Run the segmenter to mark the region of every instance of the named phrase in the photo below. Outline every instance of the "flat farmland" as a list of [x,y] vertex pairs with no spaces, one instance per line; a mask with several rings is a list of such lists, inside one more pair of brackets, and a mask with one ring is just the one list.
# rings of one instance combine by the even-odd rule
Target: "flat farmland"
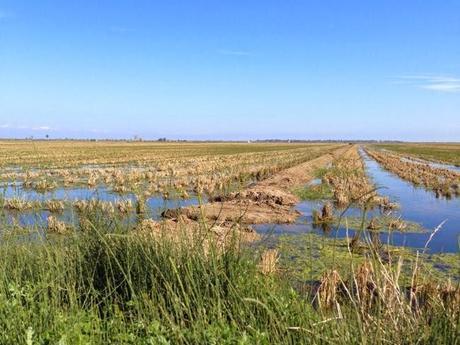
[[374,145],[376,147],[396,152],[402,154],[406,154],[418,158],[436,162],[442,162],[452,164],[456,166],[460,166],[460,143],[405,143],[403,144],[384,144]]
[[277,152],[297,152],[294,150],[318,150],[336,147],[339,145],[317,143],[307,144],[236,143],[167,143],[145,142],[109,141],[58,141],[5,140],[0,142],[0,166],[30,166],[34,167],[49,166],[59,167],[76,166],[83,164],[142,164],[165,159],[181,159],[211,156],[220,156]]
[[[455,337],[456,329],[449,328],[458,316],[460,296],[458,251],[460,191],[460,174],[445,164],[428,165],[388,146],[329,143],[147,142],[112,141],[2,140],[0,145],[0,310],[7,316],[0,321],[0,327],[10,331],[0,335],[0,342],[35,339],[37,343],[91,343],[171,343],[245,343],[246,333],[250,343],[307,343],[312,339],[316,342],[352,343],[358,334],[378,333],[390,326],[392,331],[380,337],[381,342],[398,343],[407,336],[406,329],[412,327],[411,341],[421,337],[447,343]],[[427,321],[434,317],[438,323],[434,326]],[[431,327],[431,333],[419,331]]]

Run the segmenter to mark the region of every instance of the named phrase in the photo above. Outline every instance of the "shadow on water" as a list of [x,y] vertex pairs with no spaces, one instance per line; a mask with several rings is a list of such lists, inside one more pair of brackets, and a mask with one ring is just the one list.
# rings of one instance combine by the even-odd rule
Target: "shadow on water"
[[[365,164],[368,176],[373,180],[377,187],[382,187],[377,191],[380,195],[389,197],[391,201],[397,202],[400,206],[399,210],[393,211],[392,216],[399,217],[408,221],[418,223],[428,231],[415,233],[394,231],[390,232],[381,232],[379,236],[382,242],[394,245],[415,248],[423,248],[428,240],[433,230],[445,221],[442,227],[431,240],[428,246],[430,253],[453,252],[459,252],[460,222],[460,197],[449,200],[436,198],[433,192],[421,188],[415,187],[410,183],[385,170],[375,161],[361,151]],[[314,232],[326,236],[342,238],[347,237],[347,230],[342,220],[340,228],[326,229],[326,231],[312,227],[312,211],[321,209],[323,203],[319,201],[303,201],[296,207],[302,214],[297,223],[284,225],[266,224],[254,226],[257,231],[263,233],[271,233],[275,235],[286,234],[300,234],[308,232]],[[343,216],[348,217],[358,217],[362,215],[362,210],[355,208],[350,208]],[[368,212],[368,218],[379,214],[378,209]],[[348,236],[352,237],[356,233],[352,230],[348,230]]]

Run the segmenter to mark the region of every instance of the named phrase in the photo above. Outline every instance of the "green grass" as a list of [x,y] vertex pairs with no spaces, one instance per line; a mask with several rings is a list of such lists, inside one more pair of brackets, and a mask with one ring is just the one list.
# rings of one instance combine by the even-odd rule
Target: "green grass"
[[[295,189],[292,192],[296,195],[302,200],[325,200],[333,198],[333,193],[329,185],[320,181],[319,184],[312,185],[308,185],[304,187]],[[321,180],[323,177],[331,168],[322,167],[324,168],[319,168],[315,170],[314,174],[315,178]]]
[[[363,314],[354,297],[340,299],[341,309],[317,309],[311,302],[310,294],[296,287],[294,277],[281,266],[280,273],[273,276],[265,276],[259,273],[257,255],[253,249],[243,250],[235,245],[223,252],[213,247],[204,246],[202,240],[183,239],[172,242],[166,238],[155,238],[132,235],[124,224],[116,224],[105,218],[91,218],[93,226],[68,237],[53,237],[44,242],[25,241],[21,238],[7,237],[0,245],[0,344],[322,344],[447,343],[454,344],[459,327],[458,310],[451,310],[437,304],[415,315],[405,303],[402,309],[390,310],[386,304],[377,301],[369,315]],[[350,261],[344,261],[348,255],[342,247],[326,246],[320,248],[326,261],[319,261],[314,249],[306,245],[296,250],[304,256],[303,261],[294,261],[301,269],[320,264],[313,279],[318,279],[323,271],[343,266],[349,267]],[[398,322],[394,324],[391,312],[397,314]]]
[[460,144],[439,144],[422,143],[418,144],[383,144],[375,145],[375,147],[384,149],[396,152],[402,154],[407,154],[419,158],[432,161],[439,162],[444,162],[458,166],[460,166]]
[[322,200],[331,199],[333,195],[332,191],[329,185],[322,183],[318,185],[313,185],[302,188],[295,189],[293,192],[302,200]]

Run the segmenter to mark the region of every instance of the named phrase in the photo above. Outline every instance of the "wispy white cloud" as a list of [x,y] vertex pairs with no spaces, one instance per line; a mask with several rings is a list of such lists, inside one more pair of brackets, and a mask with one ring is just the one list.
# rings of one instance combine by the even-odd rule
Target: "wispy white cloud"
[[46,131],[54,129],[49,126],[39,126],[37,127],[33,127],[32,130],[42,131]]
[[428,90],[450,93],[460,92],[460,78],[450,76],[440,75],[408,75],[397,77],[397,83],[401,84],[405,84],[412,85],[416,87]]
[[435,83],[427,85],[420,86],[425,89],[438,91],[447,92],[460,92],[460,83]]
[[5,123],[0,125],[0,129],[22,130],[44,131],[52,131],[56,129],[52,127],[47,125],[35,126],[29,127],[31,126],[17,125],[12,125],[8,123]]
[[252,55],[249,51],[237,50],[227,50],[223,49],[218,51],[218,53],[222,55],[237,56],[248,56]]

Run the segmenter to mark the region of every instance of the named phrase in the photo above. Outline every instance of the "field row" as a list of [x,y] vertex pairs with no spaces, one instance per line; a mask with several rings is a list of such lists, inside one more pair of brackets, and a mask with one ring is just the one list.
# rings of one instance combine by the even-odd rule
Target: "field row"
[[402,159],[400,155],[394,154],[387,151],[367,150],[367,153],[378,162],[386,169],[396,174],[403,179],[409,181],[415,185],[419,185],[431,190],[439,197],[443,196],[447,198],[460,196],[460,173],[449,169],[439,168],[434,167],[428,164],[423,164]]
[[424,159],[429,161],[445,163],[449,163],[460,167],[460,144],[454,143],[447,144],[447,143],[439,144],[441,143],[413,143],[411,144],[406,143],[402,144],[383,144],[375,145],[375,148],[384,149],[405,155],[414,158]]
[[[62,148],[53,154],[27,153],[34,157],[30,161],[34,166],[21,165],[0,174],[0,181],[7,183],[21,183],[21,187],[42,192],[51,191],[61,187],[79,186],[93,188],[103,185],[119,193],[132,192],[137,194],[141,193],[146,196],[161,193],[168,193],[172,190],[183,192],[205,192],[210,195],[217,191],[221,193],[235,188],[235,184],[240,185],[265,178],[279,171],[312,159],[336,149],[339,145],[267,145],[263,148],[256,144],[206,144],[160,145],[156,144],[124,144],[119,147],[109,143],[91,146],[86,149],[97,155],[102,152],[98,160],[93,160],[91,154],[85,151],[75,154],[74,149]],[[129,145],[134,148],[127,158],[125,151]],[[4,164],[13,162],[3,155]],[[56,167],[46,167],[51,159]],[[77,164],[80,166],[61,168],[70,164]],[[45,149],[47,143],[41,143],[41,149]],[[111,159],[104,159],[106,153]],[[85,143],[80,145],[87,147]]]

